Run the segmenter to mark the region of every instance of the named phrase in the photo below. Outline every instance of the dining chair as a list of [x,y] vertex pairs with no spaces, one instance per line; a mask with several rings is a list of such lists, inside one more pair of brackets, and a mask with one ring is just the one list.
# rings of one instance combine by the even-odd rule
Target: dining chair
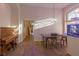
[[59,46],[61,48],[67,46],[67,37],[62,35],[59,35],[57,41],[56,40],[56,45],[57,49]]
[[57,36],[59,34],[55,33],[51,33],[51,36]]
[[58,35],[56,43],[56,48],[60,48],[64,46],[63,45],[62,36]]
[[55,47],[56,47],[57,37],[58,36],[50,36],[52,37],[51,42],[52,46]]
[[63,46],[67,46],[68,42],[67,44],[67,36],[62,36]]

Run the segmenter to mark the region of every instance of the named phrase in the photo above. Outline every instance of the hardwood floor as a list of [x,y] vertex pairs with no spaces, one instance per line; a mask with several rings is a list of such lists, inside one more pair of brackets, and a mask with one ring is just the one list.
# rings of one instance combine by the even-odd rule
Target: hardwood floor
[[47,47],[49,48],[44,48],[40,42],[36,41],[34,41],[30,39],[31,40],[26,40],[19,45],[16,49],[17,50],[11,51],[6,55],[9,56],[66,56],[67,52],[66,51],[66,47],[62,48],[53,48]]

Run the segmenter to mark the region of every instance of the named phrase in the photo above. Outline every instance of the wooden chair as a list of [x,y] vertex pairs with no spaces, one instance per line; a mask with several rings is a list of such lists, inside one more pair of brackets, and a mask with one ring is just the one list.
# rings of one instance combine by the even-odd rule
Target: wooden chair
[[63,37],[59,35],[57,38],[56,43],[56,48],[61,48],[63,46],[62,41],[63,43],[62,38]]
[[58,36],[58,34],[56,33],[51,33],[51,36]]
[[67,46],[67,36],[59,35],[57,40],[56,43],[57,46],[55,47],[62,47],[60,48]]
[[62,36],[63,46],[67,46],[67,36]]
[[57,40],[58,34],[54,33],[51,33],[51,37],[52,37],[51,43],[53,47],[57,47],[57,46],[56,43],[57,45]]
[[55,47],[56,47],[57,37],[52,37],[51,42],[52,46]]

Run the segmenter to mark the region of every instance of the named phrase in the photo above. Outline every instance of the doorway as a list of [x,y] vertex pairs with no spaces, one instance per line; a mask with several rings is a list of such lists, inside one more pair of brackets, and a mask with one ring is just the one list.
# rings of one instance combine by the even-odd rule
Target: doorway
[[23,23],[23,36],[24,40],[28,40],[28,38],[31,38],[33,29],[32,28],[32,24],[30,20],[24,20]]

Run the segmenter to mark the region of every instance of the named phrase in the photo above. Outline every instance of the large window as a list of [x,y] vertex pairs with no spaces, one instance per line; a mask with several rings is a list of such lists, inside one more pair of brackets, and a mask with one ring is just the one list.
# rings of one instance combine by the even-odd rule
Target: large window
[[67,18],[68,22],[70,20],[79,20],[79,8],[78,8],[74,10],[70,12],[69,12],[67,16],[69,16]]
[[65,21],[65,32],[67,35],[71,35],[74,36],[79,37],[79,8],[76,9],[72,11],[67,14],[67,19]]

